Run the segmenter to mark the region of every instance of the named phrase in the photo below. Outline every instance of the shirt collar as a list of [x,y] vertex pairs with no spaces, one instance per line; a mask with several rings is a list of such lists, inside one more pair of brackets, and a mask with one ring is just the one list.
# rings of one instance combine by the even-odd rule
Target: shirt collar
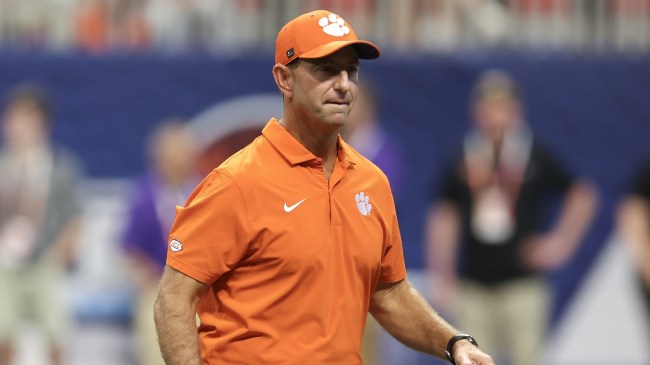
[[[271,118],[262,131],[263,135],[293,166],[307,161],[318,159],[308,150],[292,135],[280,123],[276,118]],[[345,168],[356,163],[351,159],[350,147],[342,139],[339,134],[337,143],[338,151],[338,159],[342,166]]]

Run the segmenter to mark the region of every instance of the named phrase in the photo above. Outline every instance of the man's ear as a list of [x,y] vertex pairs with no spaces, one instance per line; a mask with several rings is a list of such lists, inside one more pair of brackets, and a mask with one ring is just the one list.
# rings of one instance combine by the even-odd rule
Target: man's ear
[[278,63],[273,68],[273,76],[276,84],[285,98],[291,98],[293,91],[293,75],[292,71],[288,66]]

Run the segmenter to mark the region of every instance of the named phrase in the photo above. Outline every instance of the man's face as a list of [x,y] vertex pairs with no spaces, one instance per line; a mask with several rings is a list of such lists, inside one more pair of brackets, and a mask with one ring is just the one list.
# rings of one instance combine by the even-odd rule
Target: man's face
[[477,125],[480,131],[495,140],[501,140],[506,132],[517,125],[521,122],[521,108],[517,99],[511,96],[502,95],[498,97],[487,97],[477,101],[474,106],[474,114]]
[[318,59],[302,59],[296,68],[292,70],[294,81],[292,95],[292,107],[297,115],[302,121],[316,123],[320,127],[329,127],[337,129],[344,125],[356,98],[358,89],[358,79],[359,61],[355,47],[348,46],[326,57]]
[[13,147],[22,148],[26,148],[41,144],[47,133],[46,128],[45,116],[32,105],[27,102],[20,102],[9,107],[5,112],[3,116],[3,123],[2,128],[6,143]]
[[161,134],[156,142],[154,153],[154,161],[159,173],[165,179],[167,183],[174,183],[183,182],[193,174],[197,157],[197,153],[196,144],[190,132],[182,128],[178,127],[176,128],[171,128]]

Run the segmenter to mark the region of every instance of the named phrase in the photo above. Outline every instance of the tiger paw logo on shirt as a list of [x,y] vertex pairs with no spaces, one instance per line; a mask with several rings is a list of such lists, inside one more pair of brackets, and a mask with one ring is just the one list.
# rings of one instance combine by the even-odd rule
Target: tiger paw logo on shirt
[[359,194],[355,194],[355,200],[357,204],[357,207],[362,215],[365,216],[369,215],[371,211],[372,207],[372,206],[369,202],[369,196],[364,193],[365,192],[360,192]]

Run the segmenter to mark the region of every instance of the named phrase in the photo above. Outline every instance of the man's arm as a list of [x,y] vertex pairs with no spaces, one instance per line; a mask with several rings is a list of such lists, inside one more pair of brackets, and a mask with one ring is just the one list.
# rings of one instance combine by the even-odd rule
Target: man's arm
[[590,183],[586,181],[578,181],[572,185],[565,199],[560,216],[552,232],[532,239],[524,248],[522,255],[525,263],[532,268],[546,270],[555,269],[563,264],[572,257],[591,221],[597,206],[597,189]]
[[631,257],[644,282],[650,287],[650,247],[650,205],[647,200],[640,196],[636,195],[631,195],[622,202],[618,210],[617,222],[618,228],[622,236],[622,243],[626,246]]
[[79,238],[81,230],[81,219],[79,216],[71,217],[61,230],[51,247],[52,255],[67,268],[71,267],[74,263],[76,259],[78,247],[80,242]]
[[154,316],[160,349],[166,365],[202,365],[196,323],[196,310],[198,301],[202,293],[207,289],[207,285],[196,280],[166,265],[160,285],[160,290],[154,308]]
[[428,215],[426,235],[427,243],[427,259],[430,287],[430,298],[438,310],[444,313],[451,310],[456,299],[458,288],[458,279],[456,273],[456,267],[458,248],[458,243],[460,239],[461,219],[457,206],[451,201],[444,200],[431,207]]
[[[406,279],[398,283],[381,285],[375,292],[371,300],[370,312],[381,325],[394,337],[406,345],[416,350],[444,358],[444,352],[451,337],[460,333],[436,313],[424,299],[411,285]],[[494,365],[492,359],[466,340],[457,341],[452,352],[457,365]]]

